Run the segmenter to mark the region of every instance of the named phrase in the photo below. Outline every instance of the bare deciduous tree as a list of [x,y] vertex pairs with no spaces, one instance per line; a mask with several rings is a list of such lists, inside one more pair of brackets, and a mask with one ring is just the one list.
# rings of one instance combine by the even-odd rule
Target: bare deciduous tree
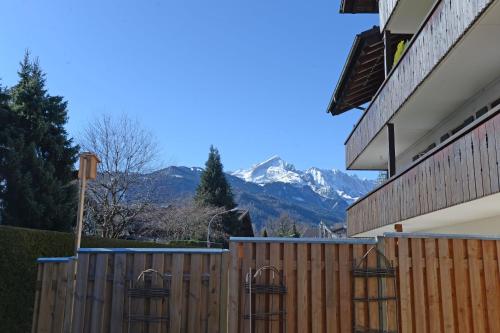
[[144,180],[144,174],[153,170],[157,161],[158,151],[158,146],[151,133],[142,127],[138,121],[134,121],[124,115],[118,118],[114,118],[108,115],[103,115],[87,125],[82,135],[80,144],[83,150],[96,153],[101,161],[98,166],[98,176],[96,180],[89,183],[87,195],[85,232],[108,238],[119,238],[125,236],[131,223],[140,214],[145,212],[151,201],[152,186],[142,186],[147,190],[138,197],[134,197],[133,203],[127,196],[131,188]]
[[210,237],[211,241],[222,241],[225,237],[222,225],[222,216],[216,216],[225,211],[223,207],[201,206],[190,201],[181,203],[177,205],[170,205],[166,207],[151,207],[136,218],[137,222],[135,225],[135,234],[145,238],[165,241],[180,240],[198,240],[202,241],[206,240],[207,234],[208,224],[212,217],[215,217],[211,225]]
[[283,212],[278,218],[274,219],[269,219],[266,224],[265,229],[270,236],[277,237],[299,237],[303,233],[305,229],[303,225],[297,222],[294,218],[287,214]]

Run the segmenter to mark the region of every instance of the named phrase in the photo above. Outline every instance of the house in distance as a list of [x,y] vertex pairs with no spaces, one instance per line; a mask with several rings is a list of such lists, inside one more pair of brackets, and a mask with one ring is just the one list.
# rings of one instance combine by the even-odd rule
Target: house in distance
[[379,13],[380,26],[371,28],[357,35],[328,107],[328,112],[335,116],[354,109],[365,110],[345,142],[346,166],[348,170],[385,170],[389,178],[382,184],[347,208],[348,236],[374,236],[393,231],[493,235],[500,235],[500,0],[457,0],[449,1],[427,0],[342,0],[340,13]]

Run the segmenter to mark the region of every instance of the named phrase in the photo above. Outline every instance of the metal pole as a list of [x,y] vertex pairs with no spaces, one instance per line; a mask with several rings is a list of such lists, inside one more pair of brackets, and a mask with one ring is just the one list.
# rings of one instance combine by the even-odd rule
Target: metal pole
[[216,217],[221,214],[223,213],[218,213],[214,215],[209,222],[207,230],[207,247],[209,248],[211,247],[210,242],[210,228],[211,224],[215,218]]
[[83,225],[84,202],[86,186],[87,178],[86,180],[87,174],[87,158],[85,157],[81,159],[82,163],[81,168],[81,176],[79,194],[78,210],[77,219],[77,223],[75,233],[75,257],[79,256],[78,255],[78,251],[81,245],[81,236]]

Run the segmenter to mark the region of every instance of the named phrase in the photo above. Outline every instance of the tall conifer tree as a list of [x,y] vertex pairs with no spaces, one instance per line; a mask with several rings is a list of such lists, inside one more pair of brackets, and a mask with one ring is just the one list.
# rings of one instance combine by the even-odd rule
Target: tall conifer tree
[[0,181],[3,185],[0,195],[2,206],[2,223],[25,227],[55,230],[70,230],[75,217],[76,201],[76,185],[71,183],[73,179],[73,166],[77,159],[78,147],[73,144],[64,127],[67,121],[67,104],[62,97],[49,95],[45,87],[45,76],[37,61],[32,61],[27,52],[18,72],[19,82],[8,91],[8,101],[1,114],[3,126],[0,130]]
[[213,146],[211,146],[208,158],[197,189],[195,197],[196,202],[203,205],[208,205],[230,209],[236,207],[231,189],[224,175],[223,168],[218,150]]

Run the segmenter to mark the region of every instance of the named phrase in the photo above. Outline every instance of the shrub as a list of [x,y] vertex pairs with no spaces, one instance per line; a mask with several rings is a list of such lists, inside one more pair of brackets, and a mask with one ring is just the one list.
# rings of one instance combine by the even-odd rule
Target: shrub
[[[59,232],[0,226],[0,332],[29,332],[31,328],[37,270],[36,259],[40,257],[52,257],[73,256],[74,242],[73,234]],[[196,242],[178,242],[165,244],[114,239],[82,238],[82,247],[126,247],[130,248],[145,247],[200,247]]]

